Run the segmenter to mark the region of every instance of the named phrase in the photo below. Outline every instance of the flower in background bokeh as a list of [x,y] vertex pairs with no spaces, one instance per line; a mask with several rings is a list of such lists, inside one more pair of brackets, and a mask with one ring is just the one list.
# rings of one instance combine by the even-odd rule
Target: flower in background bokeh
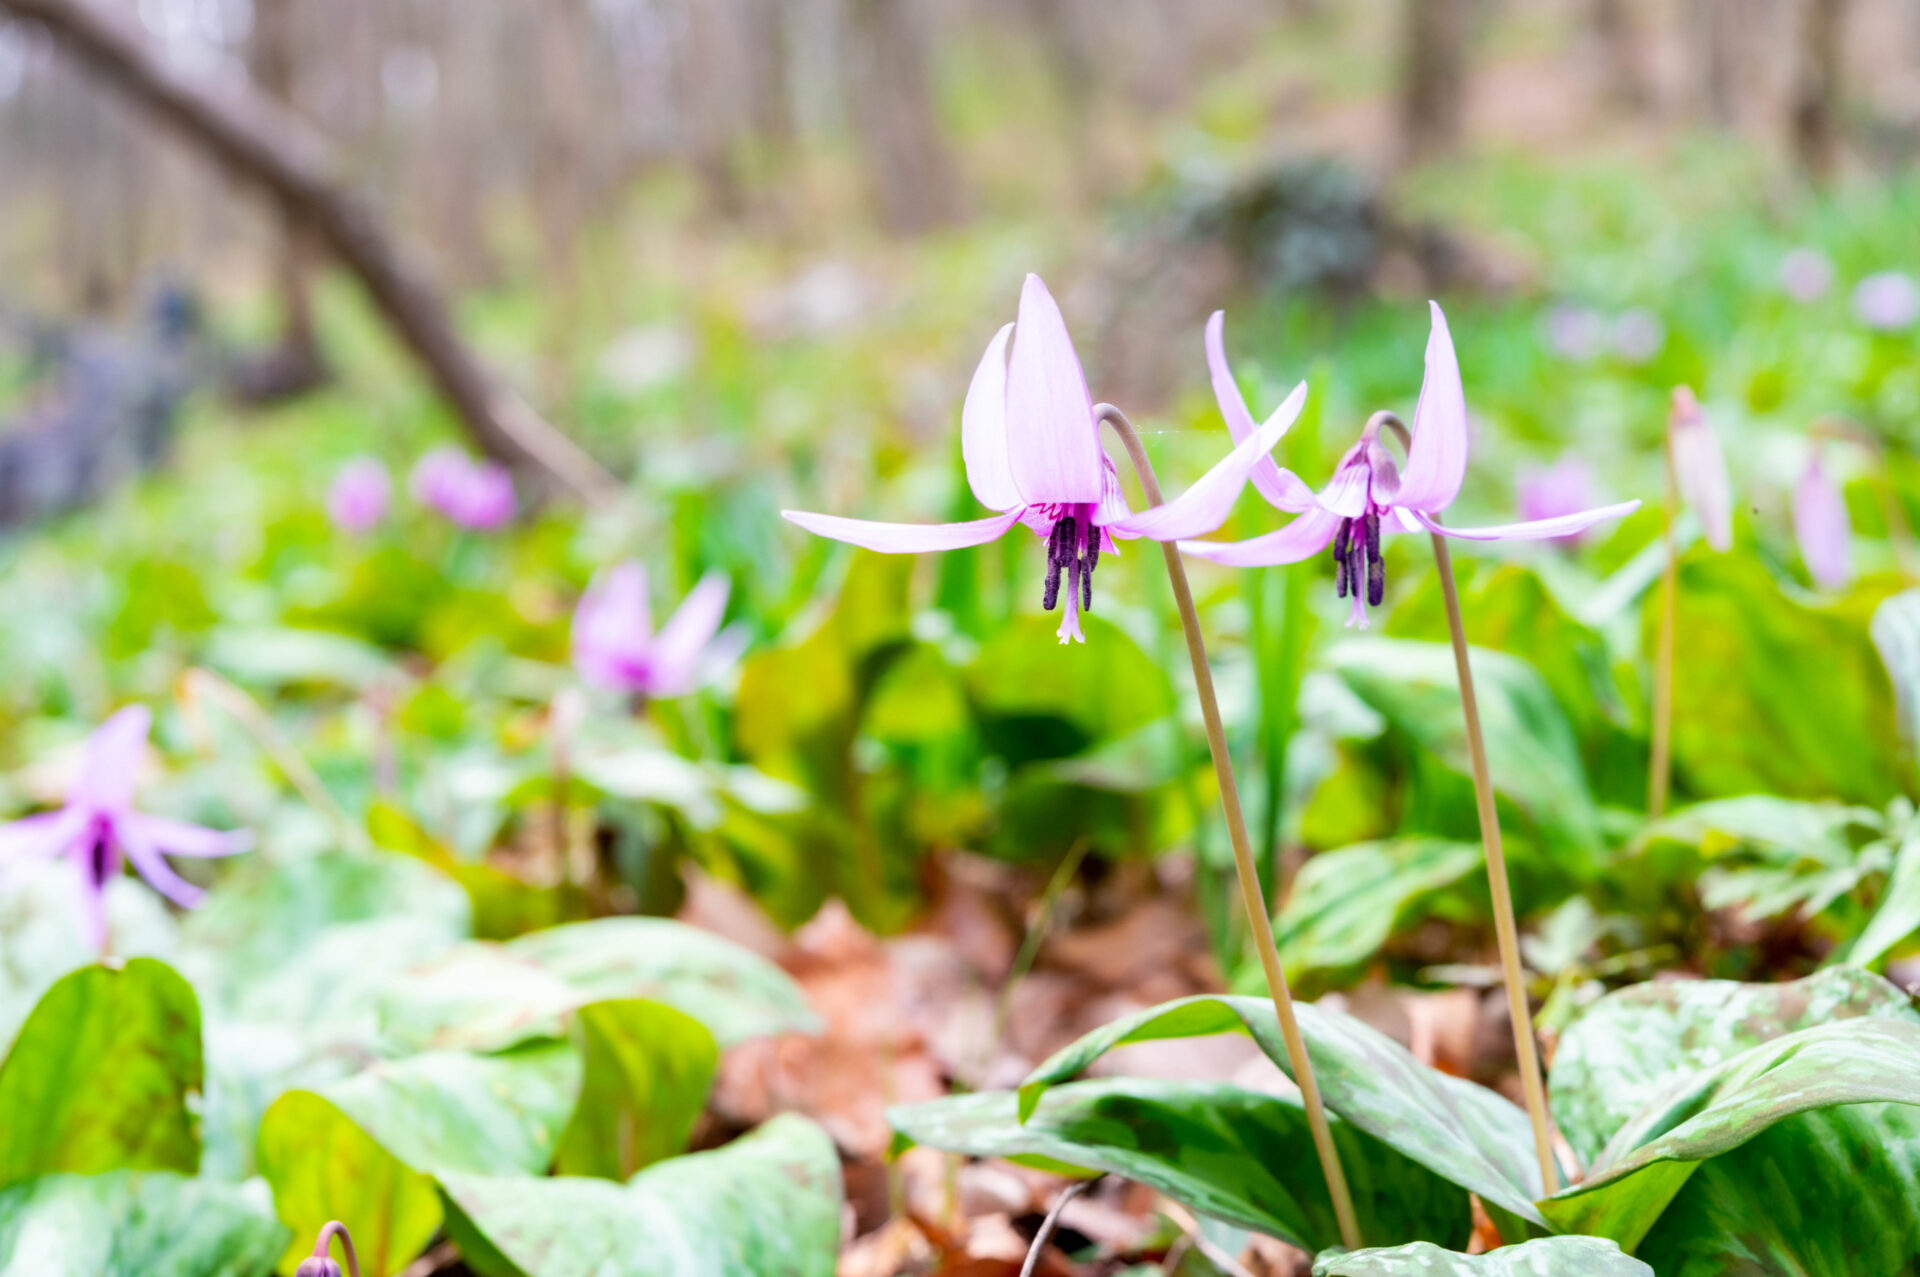
[[[1529,522],[1560,518],[1591,507],[1595,498],[1595,483],[1591,466],[1577,454],[1567,453],[1547,467],[1524,466],[1520,469],[1516,486],[1517,503],[1522,518]],[[1570,542],[1578,541],[1584,530],[1576,530],[1556,539]]]
[[221,831],[133,810],[132,804],[137,770],[144,756],[152,718],[146,706],[132,705],[115,712],[87,741],[79,770],[69,789],[65,807],[0,826],[0,863],[16,858],[41,860],[70,855],[78,877],[84,930],[91,946],[98,950],[106,944],[106,885],[120,873],[122,855],[155,890],[183,908],[195,908],[205,893],[176,874],[164,857],[214,858],[249,851],[254,841],[248,831]]
[[1911,275],[1897,271],[1887,271],[1868,276],[1860,281],[1853,292],[1853,305],[1856,315],[1863,324],[1880,331],[1896,331],[1911,327],[1920,316],[1920,286]]
[[1609,336],[1605,319],[1590,307],[1562,303],[1550,311],[1545,322],[1547,340],[1552,349],[1563,358],[1583,362],[1597,358],[1607,347]]
[[1821,446],[1816,442],[1810,449],[1793,497],[1793,522],[1802,557],[1814,582],[1825,590],[1845,587],[1852,575],[1852,530],[1843,492],[1824,469]]
[[357,457],[346,463],[338,473],[330,489],[327,503],[329,515],[334,525],[348,532],[363,533],[375,528],[386,516],[391,496],[391,480],[385,465],[370,457]]
[[1048,543],[1043,607],[1050,612],[1058,605],[1064,577],[1067,604],[1058,634],[1061,642],[1084,641],[1078,613],[1092,608],[1092,575],[1102,552],[1114,552],[1113,538],[1146,537],[1166,543],[1217,529],[1252,474],[1303,408],[1307,388],[1301,383],[1266,423],[1238,442],[1232,452],[1177,499],[1138,514],[1128,512],[1115,466],[1100,444],[1098,423],[1083,371],[1059,308],[1038,275],[1027,275],[1015,321],[996,333],[975,373],[962,408],[962,455],[970,488],[982,504],[1001,513],[984,519],[936,525],[877,522],[788,510],[782,516],[813,533],[884,553],[911,553],[964,548],[996,540],[1021,522]]
[[1834,271],[1829,259],[1817,250],[1809,248],[1797,248],[1786,254],[1781,263],[1779,271],[1780,288],[1792,299],[1803,304],[1812,302],[1825,294],[1833,283]]
[[472,458],[455,448],[443,448],[430,451],[417,462],[410,478],[410,489],[415,499],[464,528],[489,531],[508,522],[516,511],[516,497],[511,475],[503,466],[490,460]]
[[[1272,504],[1301,515],[1279,531],[1240,542],[1180,541],[1180,548],[1190,555],[1237,567],[1298,562],[1333,545],[1339,597],[1353,597],[1349,626],[1367,627],[1367,607],[1384,602],[1383,532],[1424,531],[1473,541],[1557,539],[1638,508],[1638,500],[1538,520],[1483,528],[1446,528],[1436,517],[1454,502],[1464,478],[1469,444],[1467,412],[1457,360],[1445,318],[1437,303],[1430,302],[1432,327],[1425,355],[1425,374],[1411,429],[1404,474],[1379,438],[1379,418],[1368,421],[1359,441],[1343,456],[1330,483],[1316,494],[1289,471],[1279,470],[1281,494]],[[1221,354],[1215,366],[1213,384],[1226,418],[1251,417]],[[1209,358],[1220,348],[1210,339]]]
[[725,577],[711,572],[699,582],[657,634],[652,627],[647,570],[641,563],[631,560],[603,571],[583,594],[572,623],[572,651],[575,668],[587,682],[606,689],[655,699],[685,695],[721,676],[734,664],[744,647],[744,634],[719,632],[731,587]]
[[1732,494],[1725,457],[1716,434],[1691,388],[1680,385],[1673,390],[1669,426],[1669,441],[1674,478],[1682,499],[1700,518],[1707,540],[1714,550],[1725,552],[1732,544]]
[[1654,358],[1665,344],[1666,334],[1664,325],[1657,315],[1645,308],[1635,307],[1624,312],[1615,319],[1613,330],[1613,343],[1616,353],[1625,361],[1632,364],[1642,364]]

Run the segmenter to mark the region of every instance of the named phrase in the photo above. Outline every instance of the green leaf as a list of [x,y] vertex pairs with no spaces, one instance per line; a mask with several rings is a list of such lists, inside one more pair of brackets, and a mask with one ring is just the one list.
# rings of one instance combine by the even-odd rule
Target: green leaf
[[270,1270],[287,1245],[287,1232],[275,1217],[261,1184],[235,1185],[159,1172],[116,1171],[97,1175],[51,1175],[0,1190],[0,1277],[259,1277]]
[[1888,981],[1855,967],[1837,967],[1798,981],[1776,984],[1742,984],[1730,981],[1667,981],[1637,985],[1607,995],[1589,1007],[1559,1040],[1550,1077],[1551,1107],[1557,1124],[1583,1162],[1591,1162],[1628,1119],[1667,1089],[1699,1071],[1782,1035],[1821,1024],[1863,1016],[1887,1017],[1920,1024],[1911,999]]
[[559,1147],[556,1168],[562,1175],[591,1175],[623,1181],[650,1164],[684,1152],[694,1124],[703,1109],[719,1062],[719,1048],[711,1033],[696,1020],[664,1004],[642,1000],[598,1002],[581,1008],[577,1018],[585,1065],[580,1099]]
[[448,1174],[440,1181],[450,1206],[447,1227],[469,1263],[484,1277],[765,1277],[833,1277],[840,1235],[841,1177],[837,1153],[825,1133],[804,1118],[783,1115],[722,1149],[672,1159],[641,1172],[624,1186],[586,1177],[539,1180]]
[[1898,702],[1898,722],[1903,736],[1909,744],[1914,743],[1920,720],[1920,589],[1911,589],[1885,598],[1877,609],[1870,623],[1870,634],[1890,677]]
[[[1601,841],[1595,810],[1578,747],[1567,719],[1537,671],[1515,656],[1476,648],[1470,652],[1493,785],[1547,840],[1590,853],[1597,852]],[[1337,643],[1327,654],[1329,664],[1363,700],[1456,773],[1469,771],[1468,747],[1454,659],[1449,645],[1377,638],[1350,638]]]
[[1861,966],[1872,964],[1920,930],[1920,836],[1910,836],[1901,845],[1876,910],[1848,953],[1848,962]]
[[1373,1249],[1320,1256],[1313,1265],[1313,1277],[1654,1277],[1655,1270],[1639,1260],[1626,1255],[1611,1241],[1589,1237],[1550,1237],[1475,1255],[1453,1253],[1425,1242],[1389,1249]]
[[201,1147],[190,1104],[203,1085],[200,1012],[191,987],[176,971],[156,960],[136,957],[120,969],[94,965],[71,973],[52,985],[28,1017],[0,1069],[0,1187],[54,1172],[95,1173],[120,1169],[196,1171]]
[[[1557,1230],[1611,1237],[1629,1249],[1638,1245],[1702,1163],[1739,1148],[1758,1135],[1796,1115],[1835,1106],[1886,1103],[1920,1105],[1920,1023],[1864,1016],[1777,1037],[1667,1089],[1618,1131],[1581,1184],[1539,1204]],[[1873,1174],[1877,1141],[1860,1148],[1824,1148],[1810,1136],[1816,1127],[1800,1126],[1796,1137],[1783,1136],[1800,1155],[1778,1165],[1793,1166],[1824,1155],[1852,1161],[1855,1174]],[[1889,1158],[1908,1161],[1914,1150],[1898,1146],[1885,1150]],[[1779,1173],[1768,1162],[1762,1173]]]
[[[1297,1005],[1298,1018],[1325,1103],[1333,1113],[1435,1173],[1534,1223],[1543,1222],[1532,1201],[1539,1195],[1539,1174],[1525,1112],[1492,1091],[1425,1066],[1395,1041],[1352,1018],[1308,1004]],[[1041,1065],[1019,1089],[1021,1114],[1031,1115],[1048,1086],[1076,1077],[1108,1050],[1134,1042],[1247,1032],[1283,1072],[1292,1073],[1271,1002],[1264,998],[1204,996],[1178,1000],[1123,1017],[1079,1039]]]
[[[1337,1241],[1340,1235],[1299,1100],[1216,1083],[1116,1078],[1066,1084],[1049,1090],[1023,1123],[1014,1092],[995,1092],[958,1096],[889,1110],[889,1121],[906,1141],[978,1157],[1000,1157],[1046,1168],[1113,1173],[1147,1184],[1206,1216],[1273,1236],[1312,1252]],[[1454,1246],[1464,1245],[1472,1229],[1467,1192],[1367,1134],[1338,1119],[1331,1126],[1351,1188],[1363,1236],[1383,1243],[1434,1237]]]
[[1301,981],[1311,973],[1338,971],[1367,961],[1433,895],[1471,875],[1482,865],[1482,852],[1478,845],[1437,839],[1410,839],[1359,844],[1315,855],[1301,868],[1278,922],[1278,943],[1289,981]]
[[772,963],[714,934],[670,920],[654,918],[610,918],[537,931],[504,944],[467,944],[391,983],[383,999],[382,1017],[393,1039],[418,1049],[493,1049],[535,1037],[560,1035],[562,1017],[589,1002],[643,997],[678,1009],[703,1024],[724,1047],[752,1037],[813,1030],[817,1023],[796,984]]
[[[1844,609],[1807,608],[1783,593],[1757,556],[1690,553],[1682,562],[1677,600],[1677,634],[1673,711],[1673,751],[1676,774],[1683,788],[1704,797],[1763,792],[1794,798],[1830,798],[1880,807],[1900,791],[1900,749],[1893,686],[1863,623]],[[1658,623],[1657,593],[1645,604],[1644,629],[1648,651]]]
[[242,684],[279,690],[298,685],[336,686],[358,692],[382,682],[394,680],[399,673],[380,647],[337,631],[286,627],[241,628],[223,625],[208,637],[204,659],[208,665]]
[[1081,620],[1088,640],[1084,646],[1061,647],[1055,636],[1058,619],[1041,613],[1016,617],[984,645],[967,672],[967,684],[989,747],[1015,764],[1077,754],[1096,742],[1122,736],[1173,711],[1174,699],[1168,672],[1153,661],[1126,633],[1109,622],[1088,615]]
[[431,1177],[442,1172],[536,1175],[548,1168],[580,1088],[581,1066],[578,1053],[568,1044],[552,1043],[500,1056],[431,1053],[376,1065],[351,1077],[282,1095],[267,1111],[260,1125],[258,1161],[274,1192],[276,1211],[297,1238],[282,1263],[298,1262],[300,1238],[310,1239],[327,1220],[337,1218],[347,1224],[371,1274],[391,1273],[414,1258],[442,1225],[442,1208]]

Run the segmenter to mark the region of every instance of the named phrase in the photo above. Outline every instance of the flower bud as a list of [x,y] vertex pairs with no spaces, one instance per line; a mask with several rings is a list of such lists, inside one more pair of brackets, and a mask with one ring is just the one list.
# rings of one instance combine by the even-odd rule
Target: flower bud
[[1852,533],[1844,495],[1823,468],[1820,448],[1816,445],[1808,454],[1807,463],[1795,488],[1793,502],[1793,521],[1802,557],[1814,582],[1824,589],[1840,589],[1851,579]]
[[315,1256],[302,1260],[295,1271],[295,1277],[342,1277],[342,1271],[338,1263],[329,1257],[321,1257]]
[[1732,493],[1725,459],[1719,441],[1691,388],[1680,385],[1674,389],[1668,429],[1671,460],[1681,499],[1700,518],[1709,544],[1714,550],[1723,552],[1730,548],[1732,539]]

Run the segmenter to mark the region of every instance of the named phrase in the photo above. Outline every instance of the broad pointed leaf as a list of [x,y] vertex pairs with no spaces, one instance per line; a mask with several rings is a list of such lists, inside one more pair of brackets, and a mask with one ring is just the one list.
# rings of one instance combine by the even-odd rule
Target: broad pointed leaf
[[448,1207],[448,1228],[470,1266],[484,1277],[812,1277],[833,1277],[840,1235],[842,1188],[838,1156],[827,1134],[804,1118],[783,1115],[720,1150],[670,1159],[644,1171],[623,1185],[590,1178],[531,1179],[457,1174],[441,1176]]
[[[1522,1110],[1494,1092],[1423,1065],[1396,1042],[1352,1018],[1303,1003],[1296,1009],[1326,1107],[1343,1119],[1439,1175],[1532,1222],[1543,1223],[1533,1203],[1540,1190],[1529,1125]],[[1108,1050],[1132,1042],[1246,1032],[1282,1070],[1292,1074],[1271,1002],[1264,998],[1202,996],[1174,1001],[1118,1019],[1072,1044],[1041,1065],[1020,1088],[1021,1115],[1031,1115],[1049,1086],[1075,1078]]]
[[1874,913],[1848,953],[1848,962],[1863,966],[1876,962],[1920,931],[1920,836],[1906,838],[1900,846],[1883,892]]
[[[889,1119],[904,1141],[979,1157],[999,1157],[1042,1167],[1117,1174],[1147,1184],[1204,1215],[1314,1251],[1338,1241],[1338,1228],[1299,1100],[1216,1083],[1116,1078],[1065,1084],[1048,1090],[1025,1122],[1020,1121],[1016,1095],[1007,1091],[964,1095],[889,1110]],[[1467,1192],[1342,1120],[1331,1126],[1366,1238],[1387,1242],[1428,1238],[1463,1246],[1472,1228]]]
[[1423,901],[1475,872],[1483,864],[1481,849],[1475,844],[1436,839],[1409,839],[1357,844],[1313,856],[1300,871],[1278,922],[1278,943],[1289,980],[1296,982],[1311,973],[1338,970],[1367,961]]
[[642,1000],[591,1003],[578,1012],[578,1028],[585,1064],[580,1100],[558,1148],[557,1171],[564,1175],[590,1175],[623,1181],[644,1167],[684,1152],[694,1124],[704,1107],[719,1061],[719,1049],[711,1033],[695,1019],[664,1004]]
[[176,971],[155,959],[135,958],[120,969],[91,965],[56,981],[30,1013],[0,1068],[0,1186],[58,1172],[95,1173],[119,1169],[196,1171],[202,1149],[190,1105],[203,1085],[200,1012],[192,989]]
[[277,1213],[296,1235],[287,1267],[298,1260],[298,1238],[311,1238],[328,1219],[339,1218],[348,1225],[372,1274],[394,1271],[414,1258],[442,1225],[442,1209],[430,1177],[442,1171],[532,1176],[548,1168],[580,1087],[579,1054],[568,1044],[551,1043],[500,1056],[432,1053],[377,1065],[349,1078],[283,1094],[265,1113],[259,1135],[259,1165],[273,1188]]
[[256,1181],[246,1186],[189,1178],[170,1173],[117,1171],[98,1175],[51,1175],[0,1190],[0,1277],[259,1277],[269,1271],[287,1244],[287,1230],[275,1219],[265,1186]]
[[1842,1019],[1876,1015],[1920,1024],[1912,999],[1888,981],[1855,967],[1838,967],[1798,981],[1776,984],[1742,984],[1730,981],[1677,981],[1641,984],[1607,995],[1585,1011],[1562,1037],[1554,1057],[1550,1090],[1554,1119],[1583,1162],[1591,1162],[1605,1144],[1642,1107],[1681,1080],[1780,1035]]
[[1654,1277],[1655,1270],[1639,1260],[1625,1254],[1612,1241],[1588,1237],[1552,1237],[1501,1248],[1479,1255],[1456,1254],[1426,1242],[1392,1248],[1373,1248],[1340,1254],[1323,1255],[1313,1264],[1313,1277]]

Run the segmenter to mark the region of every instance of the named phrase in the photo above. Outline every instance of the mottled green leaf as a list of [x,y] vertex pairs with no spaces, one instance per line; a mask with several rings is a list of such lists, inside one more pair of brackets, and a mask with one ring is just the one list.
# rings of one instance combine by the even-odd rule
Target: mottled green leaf
[[643,1167],[684,1152],[694,1124],[703,1109],[719,1060],[719,1048],[711,1033],[696,1020],[664,1004],[642,1000],[591,1003],[578,1011],[577,1028],[584,1058],[584,1081],[574,1115],[561,1139],[556,1166],[562,1175],[589,1175],[624,1181]]
[[488,1175],[535,1175],[547,1169],[580,1089],[580,1055],[568,1044],[552,1043],[499,1056],[432,1053],[379,1064],[351,1077],[282,1095],[267,1111],[260,1125],[258,1164],[273,1188],[276,1210],[297,1238],[311,1238],[329,1218],[347,1223],[372,1274],[389,1273],[413,1259],[441,1226],[442,1211],[431,1177],[446,1170]]
[[256,1181],[240,1185],[188,1178],[170,1173],[117,1171],[98,1175],[53,1175],[24,1182],[0,1192],[0,1277],[260,1277],[269,1271],[287,1244],[287,1230],[275,1219],[265,1186]]
[[1540,1239],[1475,1255],[1458,1254],[1424,1242],[1389,1249],[1377,1248],[1318,1257],[1313,1267],[1313,1277],[1654,1277],[1655,1271],[1645,1263],[1621,1252],[1616,1244],[1606,1239],[1562,1236]]
[[1480,846],[1434,838],[1358,844],[1318,854],[1307,861],[1296,877],[1290,897],[1278,920],[1278,943],[1289,981],[1299,981],[1310,973],[1335,971],[1368,961],[1425,900],[1475,872],[1483,864]]
[[467,944],[393,982],[383,1000],[383,1019],[394,1040],[418,1048],[494,1049],[534,1037],[559,1035],[563,1016],[591,1001],[643,998],[672,1006],[702,1023],[724,1047],[751,1037],[814,1029],[816,1022],[796,984],[770,962],[714,934],[670,920],[654,918],[610,918],[535,932],[503,944]]
[[[1473,648],[1471,658],[1494,787],[1545,837],[1564,846],[1595,853],[1601,843],[1596,813],[1578,747],[1566,717],[1538,673],[1522,660],[1501,652]],[[1453,771],[1464,774],[1469,768],[1467,739],[1453,654],[1449,645],[1377,638],[1350,638],[1335,644],[1326,659],[1361,698]]]
[[155,959],[135,958],[119,969],[95,965],[71,973],[54,984],[30,1013],[0,1068],[0,1186],[59,1172],[94,1173],[119,1169],[196,1171],[201,1147],[190,1106],[203,1083],[200,1012],[191,987],[176,971]]
[[1042,614],[1017,616],[985,644],[967,671],[967,685],[990,750],[1016,763],[1075,755],[1096,742],[1125,735],[1172,711],[1174,700],[1169,674],[1120,628],[1098,617],[1082,617],[1088,643],[1062,648],[1055,638],[1058,618]]
[[[1216,1083],[1117,1078],[1067,1084],[1049,1089],[1024,1123],[1011,1091],[963,1095],[889,1110],[889,1121],[906,1141],[973,1156],[1005,1158],[1040,1166],[1117,1174],[1147,1184],[1203,1214],[1314,1251],[1338,1241],[1338,1228],[1299,1100]],[[1467,1192],[1342,1120],[1331,1125],[1365,1237],[1385,1243],[1427,1238],[1463,1246],[1472,1229]]]
[[[1920,1022],[1863,1016],[1780,1036],[1669,1087],[1617,1132],[1590,1169],[1586,1181],[1541,1203],[1541,1209],[1558,1230],[1610,1237],[1634,1249],[1702,1163],[1737,1149],[1761,1133],[1795,1115],[1837,1106],[1884,1103],[1920,1105]],[[1856,1173],[1871,1174],[1875,1148],[1820,1150],[1815,1140],[1795,1140],[1805,1156],[1855,1157]]]
[[1920,837],[1910,836],[1901,845],[1874,913],[1848,953],[1849,962],[1863,966],[1874,963],[1920,931]]
[[1590,1162],[1634,1113],[1681,1080],[1786,1033],[1853,1017],[1880,1016],[1920,1023],[1911,998],[1889,982],[1856,967],[1837,967],[1798,981],[1776,984],[1742,984],[1730,981],[1675,980],[1637,985],[1607,995],[1588,1008],[1560,1039],[1551,1071],[1551,1107],[1557,1124],[1583,1162]]
[[[1539,1195],[1539,1174],[1525,1112],[1494,1092],[1420,1064],[1403,1046],[1354,1019],[1307,1003],[1297,1005],[1298,1017],[1325,1103],[1332,1112],[1435,1173],[1532,1222],[1543,1223],[1532,1201]],[[1119,1019],[1087,1035],[1043,1063],[1020,1088],[1021,1112],[1031,1114],[1048,1086],[1075,1078],[1107,1051],[1132,1042],[1246,1032],[1289,1077],[1291,1069],[1271,1002],[1265,998],[1204,996],[1173,1001]]]
[[720,1150],[670,1159],[642,1172],[623,1185],[590,1178],[525,1179],[452,1174],[440,1177],[449,1204],[448,1227],[471,1267],[487,1277],[833,1277],[838,1252],[842,1187],[838,1157],[829,1137],[805,1118],[782,1116]]
[[1920,1108],[1901,1104],[1856,1104],[1799,1114],[1768,1129],[1741,1146],[1700,1165],[1635,1251],[1663,1277],[1729,1277],[1778,1272],[1803,1277],[1863,1277],[1867,1274],[1912,1274],[1920,1271]]

